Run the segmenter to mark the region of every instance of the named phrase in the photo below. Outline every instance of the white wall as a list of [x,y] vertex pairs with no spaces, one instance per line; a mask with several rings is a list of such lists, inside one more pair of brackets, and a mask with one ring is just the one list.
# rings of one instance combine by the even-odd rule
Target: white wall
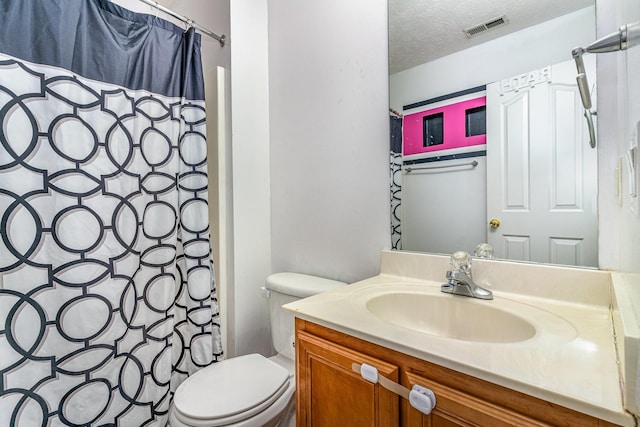
[[296,271],[351,282],[378,274],[380,250],[390,246],[388,91],[387,46],[387,1],[371,0],[304,2],[297,0],[269,0],[269,48],[272,256],[272,271]]
[[[403,250],[434,253],[451,254],[456,251],[463,250],[472,254],[479,243],[487,241],[486,213],[487,209],[486,184],[486,157],[474,157],[432,163],[418,164],[414,167],[426,167],[467,164],[473,161],[479,162],[474,168],[468,166],[426,171],[416,171],[402,175],[402,240]],[[457,203],[452,203],[452,195],[456,199]]]
[[[617,183],[615,170],[619,160],[624,157],[628,148],[633,126],[640,118],[640,85],[637,81],[637,66],[640,59],[640,46],[636,46],[625,52],[602,54],[597,55],[598,91],[598,99],[599,181],[599,233],[600,256],[599,263],[601,268],[629,272],[640,273],[640,215],[632,210],[637,206],[638,200],[629,196],[628,171],[623,161],[620,172],[622,189],[620,200],[616,198]],[[597,9],[598,38],[618,29],[621,25],[640,21],[640,6],[636,0],[627,0],[620,2],[598,1]],[[625,59],[631,58],[631,73],[627,73]]]
[[260,288],[271,271],[271,227],[269,143],[269,96],[267,0],[233,0],[231,4],[231,63],[232,79],[233,193],[234,237],[233,248],[226,248],[233,251],[234,275],[233,294],[231,304],[234,331],[227,351],[230,356],[257,352],[269,355],[272,351],[269,332],[268,307],[265,299],[261,297]]

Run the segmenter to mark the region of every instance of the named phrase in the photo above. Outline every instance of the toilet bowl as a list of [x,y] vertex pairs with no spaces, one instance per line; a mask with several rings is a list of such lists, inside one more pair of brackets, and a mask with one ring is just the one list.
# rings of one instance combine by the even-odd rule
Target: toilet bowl
[[207,427],[230,426],[256,427],[261,426],[277,426],[287,414],[288,407],[294,407],[295,379],[293,373],[293,362],[289,361],[288,370],[283,364],[287,362],[281,360],[275,361],[258,354],[252,354],[229,359],[210,366],[197,372],[181,385],[176,392],[170,415],[170,427]]
[[218,362],[200,370],[185,380],[175,392],[169,415],[169,426],[174,427],[220,427],[224,426],[245,427],[295,427],[295,387],[294,318],[281,310],[281,305],[344,285],[346,283],[297,273],[277,273],[268,277],[264,291],[269,301],[272,342],[278,354],[269,358],[256,354],[243,355]]

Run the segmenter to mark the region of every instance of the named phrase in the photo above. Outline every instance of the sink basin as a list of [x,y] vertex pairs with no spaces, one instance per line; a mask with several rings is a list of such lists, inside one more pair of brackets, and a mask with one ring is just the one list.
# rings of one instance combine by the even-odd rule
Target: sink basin
[[373,296],[366,301],[365,308],[374,316],[393,325],[437,336],[466,341],[501,343],[510,343],[528,340],[536,335],[536,328],[527,320],[513,313],[499,308],[500,301],[487,301],[445,294],[408,292],[391,292]]

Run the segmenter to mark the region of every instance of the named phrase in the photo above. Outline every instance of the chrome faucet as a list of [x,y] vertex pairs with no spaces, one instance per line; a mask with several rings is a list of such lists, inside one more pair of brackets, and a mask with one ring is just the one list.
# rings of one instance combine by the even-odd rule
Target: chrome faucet
[[469,254],[463,251],[457,251],[451,257],[451,264],[453,269],[446,272],[448,283],[441,285],[441,291],[447,293],[481,299],[489,300],[493,299],[492,292],[479,286],[473,282],[471,271],[471,258]]

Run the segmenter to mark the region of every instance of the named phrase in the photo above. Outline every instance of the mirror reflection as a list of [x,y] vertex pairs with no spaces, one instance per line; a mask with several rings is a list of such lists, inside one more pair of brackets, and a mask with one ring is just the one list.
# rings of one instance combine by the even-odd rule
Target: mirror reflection
[[[389,0],[391,142],[392,154],[392,241],[395,249],[451,254],[458,249],[473,253],[478,244],[486,242],[492,245],[496,258],[597,267],[597,149],[590,148],[588,131],[576,82],[576,68],[570,53],[574,47],[586,45],[596,39],[594,1],[542,2],[491,2],[458,1],[450,7],[442,3]],[[584,56],[593,98],[596,90],[595,57]]]

